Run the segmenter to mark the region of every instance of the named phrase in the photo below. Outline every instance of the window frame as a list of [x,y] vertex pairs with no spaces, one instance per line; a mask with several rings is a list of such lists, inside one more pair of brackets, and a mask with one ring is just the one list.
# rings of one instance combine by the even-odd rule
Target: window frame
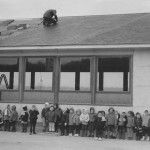
[[[110,93],[114,94],[112,93],[118,94],[116,93],[121,94],[126,94],[124,93],[128,94],[131,94],[132,92],[132,90],[133,86],[132,88],[133,82],[133,56],[129,55],[112,55],[114,56],[108,55],[103,55],[96,57],[96,86],[95,84],[96,88],[96,93]],[[99,58],[129,58],[129,73],[130,71],[129,80],[129,90],[127,91],[99,91],[97,87],[97,83],[98,81],[97,77],[98,73],[98,62]]]
[[[24,63],[25,61],[24,65],[25,69],[24,67],[24,85],[23,86],[24,92],[49,92],[53,93],[54,91],[55,85],[54,81],[55,82],[54,74],[55,70],[55,57],[53,56],[25,56],[24,59]],[[52,89],[46,90],[32,89],[28,90],[30,89],[25,89],[26,79],[26,62],[27,58],[49,58],[53,59],[53,65],[52,80]]]
[[[58,70],[59,74],[59,81],[58,92],[61,93],[68,93],[66,92],[71,93],[91,93],[92,88],[91,84],[92,86],[91,82],[93,81],[91,81],[92,75],[92,71],[91,73],[92,69],[91,70],[92,65],[91,62],[92,64],[92,56],[84,56],[86,55],[82,56],[83,55],[79,56],[74,56],[70,55],[68,56],[60,56],[59,59],[59,72]],[[61,58],[89,58],[90,62],[90,73],[89,71],[90,75],[90,86],[88,91],[82,90],[62,90],[60,85],[61,79]]]
[[12,91],[16,92],[19,92],[20,86],[19,82],[20,80],[20,59],[17,55],[17,57],[13,56],[11,57],[4,56],[6,57],[1,56],[0,59],[3,58],[8,58],[6,59],[13,58],[17,58],[18,60],[18,88],[16,89],[0,89],[0,93],[4,91],[5,92],[14,92]]

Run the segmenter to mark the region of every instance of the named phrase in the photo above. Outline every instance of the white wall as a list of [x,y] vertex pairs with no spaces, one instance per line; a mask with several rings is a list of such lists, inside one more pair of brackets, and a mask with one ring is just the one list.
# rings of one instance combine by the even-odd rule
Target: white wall
[[136,50],[134,51],[133,62],[133,110],[139,111],[142,112],[146,109],[148,109],[150,112],[150,49],[146,50]]

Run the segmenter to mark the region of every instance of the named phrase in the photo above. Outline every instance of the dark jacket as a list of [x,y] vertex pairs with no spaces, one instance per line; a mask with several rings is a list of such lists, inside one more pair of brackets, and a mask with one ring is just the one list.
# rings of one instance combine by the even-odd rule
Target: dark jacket
[[143,128],[142,127],[142,119],[140,118],[135,118],[135,123],[134,121],[135,125],[135,129]]
[[62,118],[62,112],[61,108],[56,108],[55,111],[55,121],[60,123]]
[[119,117],[118,120],[118,126],[121,127],[119,126],[123,127],[126,127],[127,123],[127,116],[123,117]]
[[67,123],[68,125],[69,121],[69,110],[68,110],[62,113],[61,123],[62,122],[63,123]]
[[49,108],[43,108],[41,113],[41,117],[46,119],[47,121],[48,117],[48,114],[50,110]]
[[31,110],[29,111],[30,117],[30,121],[35,121],[39,118],[37,117],[39,114],[40,113],[36,110]]
[[21,116],[20,119],[22,124],[23,123],[27,123],[29,118],[29,116],[28,112],[24,111]]
[[95,128],[97,129],[101,129],[99,128],[103,129],[105,127],[106,123],[106,121],[103,121],[102,117],[96,117],[95,122]]
[[48,116],[48,121],[51,122],[55,122],[55,111],[49,111]]

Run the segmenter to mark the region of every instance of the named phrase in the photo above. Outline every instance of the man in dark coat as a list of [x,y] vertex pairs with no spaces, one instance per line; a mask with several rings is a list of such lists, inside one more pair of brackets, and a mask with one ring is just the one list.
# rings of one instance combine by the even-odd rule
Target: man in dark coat
[[48,10],[44,13],[43,18],[43,25],[48,26],[55,24],[58,22],[57,11],[52,9],[50,10]]

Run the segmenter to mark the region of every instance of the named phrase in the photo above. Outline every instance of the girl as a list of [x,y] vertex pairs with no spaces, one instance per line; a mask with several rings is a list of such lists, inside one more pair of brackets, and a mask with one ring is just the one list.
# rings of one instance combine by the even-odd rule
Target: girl
[[40,114],[39,113],[35,105],[32,105],[32,107],[30,111],[29,110],[30,118],[30,135],[31,135],[33,131],[33,134],[36,134],[35,130],[36,124],[38,117],[36,117]]
[[74,130],[73,119],[75,114],[74,113],[74,109],[72,108],[70,108],[69,115],[69,136],[72,136],[74,132]]
[[16,132],[16,123],[18,119],[18,112],[16,110],[16,106],[14,104],[11,108],[12,110],[11,114],[10,119],[12,126],[12,130],[10,131],[15,132]]
[[105,117],[103,116],[102,111],[99,111],[95,120],[95,126],[96,132],[96,136],[95,140],[102,140],[103,132],[105,127],[106,121]]
[[55,115],[54,106],[50,106],[50,111],[48,112],[48,116],[49,128],[49,132],[54,132],[55,130]]
[[136,136],[136,140],[141,140],[142,136],[142,118],[140,114],[140,113],[137,112],[136,114],[135,121],[135,128]]
[[120,116],[118,120],[118,127],[119,139],[123,139],[124,141],[125,137],[126,127],[127,121],[127,117],[124,111]]
[[66,135],[70,134],[69,133],[69,129],[68,125],[69,121],[69,109],[67,108],[65,108],[62,113],[61,126],[60,128],[61,132],[61,136]]
[[0,110],[0,131],[2,131],[3,118],[2,110]]
[[80,120],[82,125],[81,134],[82,137],[86,137],[87,135],[88,124],[89,118],[89,114],[88,114],[86,109],[83,109],[83,111],[81,115],[80,116]]
[[132,140],[133,139],[133,135],[134,121],[134,113],[131,111],[129,111],[127,117],[127,136],[128,140]]
[[20,118],[22,126],[22,132],[26,133],[27,131],[28,121],[29,115],[27,110],[27,106],[24,106],[23,109],[23,111]]
[[73,136],[79,136],[80,134],[80,126],[81,128],[80,124],[81,126],[80,121],[81,110],[79,108],[76,112],[76,113],[73,119],[73,122],[75,130],[75,135]]
[[113,108],[111,108],[113,107],[109,108],[108,112],[109,112],[106,118],[106,121],[108,133],[106,134],[108,134],[107,137],[111,139],[112,138],[114,138],[113,134],[114,136],[115,132],[114,134],[115,131],[115,128],[117,123],[117,119]]
[[89,119],[88,127],[89,131],[89,137],[94,137],[94,125],[96,114],[95,113],[95,109],[92,107],[90,108]]
[[148,124],[150,117],[148,110],[146,110],[145,109],[144,114],[142,117],[142,124],[143,136],[141,140],[146,140],[146,135],[147,137],[147,141],[149,141],[149,135],[150,137],[149,133],[149,129]]

